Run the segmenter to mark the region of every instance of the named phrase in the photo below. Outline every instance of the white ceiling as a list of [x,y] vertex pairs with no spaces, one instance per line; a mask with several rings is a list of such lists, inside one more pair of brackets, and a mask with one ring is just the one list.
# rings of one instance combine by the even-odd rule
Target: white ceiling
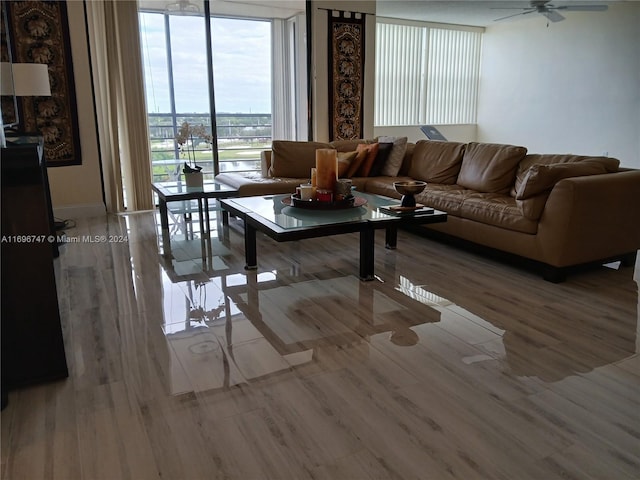
[[[499,1],[473,0],[443,1],[415,0],[377,0],[376,11],[377,16],[441,23],[476,26],[489,26],[496,23],[494,20],[519,12],[508,8],[527,8],[531,5],[529,1],[513,1],[509,0]],[[557,6],[576,5],[609,5],[623,2],[619,1],[573,0],[569,1],[552,1],[551,5]],[[574,12],[561,12],[568,19]],[[599,12],[588,12],[597,16]],[[538,15],[532,13],[531,18]],[[526,17],[515,17],[521,19]]]
[[[376,0],[376,12],[377,16],[430,22],[487,27],[495,23],[496,19],[519,12],[515,8],[530,8],[530,1],[498,0],[455,0],[451,1],[413,0]],[[305,0],[211,0],[211,11],[218,14],[255,16],[260,17],[287,18],[305,10]],[[638,0],[601,1],[597,0],[552,0],[551,5],[557,6],[591,4],[602,4],[609,5],[626,1],[633,2]],[[154,10],[163,10],[168,3],[178,3],[182,0],[138,0],[141,7]],[[185,0],[198,6],[204,12],[203,0]],[[535,18],[536,14],[515,18]],[[573,12],[563,12],[568,19]],[[590,14],[598,15],[598,11]]]

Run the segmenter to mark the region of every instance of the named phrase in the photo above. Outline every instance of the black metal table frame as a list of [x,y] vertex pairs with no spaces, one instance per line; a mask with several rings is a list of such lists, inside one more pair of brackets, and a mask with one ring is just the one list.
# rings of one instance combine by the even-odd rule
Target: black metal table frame
[[257,268],[257,256],[256,235],[259,230],[278,242],[298,240],[358,232],[360,233],[360,260],[359,275],[361,280],[370,281],[375,279],[374,267],[375,255],[375,230],[385,229],[385,247],[389,249],[395,249],[397,245],[397,228],[403,224],[423,224],[443,222],[447,219],[446,213],[442,212],[421,215],[389,216],[388,218],[372,220],[362,220],[353,222],[339,223],[291,229],[285,229],[253,212],[236,204],[228,202],[223,199],[220,203],[223,208],[244,221],[244,232],[245,254],[246,261],[245,269],[252,270]]
[[[204,263],[210,256],[211,247],[210,244],[210,220],[208,199],[212,198],[218,201],[224,198],[228,198],[237,195],[237,190],[229,186],[229,190],[217,191],[206,191],[190,190],[167,196],[159,184],[152,183],[152,190],[158,195],[158,206],[160,214],[161,228],[163,236],[164,256],[171,256],[171,251],[169,234],[168,211],[167,203],[174,202],[196,200],[198,205],[203,259]],[[222,226],[228,226],[228,212],[221,208],[222,216]]]

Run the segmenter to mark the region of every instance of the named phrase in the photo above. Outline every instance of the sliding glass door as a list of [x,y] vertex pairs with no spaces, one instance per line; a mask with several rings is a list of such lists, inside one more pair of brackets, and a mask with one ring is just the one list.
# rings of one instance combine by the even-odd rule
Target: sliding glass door
[[260,151],[270,147],[272,136],[272,118],[271,114],[272,100],[271,21],[214,17],[211,19],[212,31],[213,69],[218,140],[219,171],[254,171],[260,169]]
[[[297,10],[272,10],[264,12],[274,17],[233,16],[210,13],[211,57],[207,53],[207,26],[205,22],[205,3],[176,2],[176,8],[154,9],[159,3],[140,1],[140,25],[154,182],[178,178],[183,161],[175,137],[182,122],[204,126],[209,133],[215,128],[214,146],[196,138],[192,145],[197,162],[207,172],[243,172],[260,170],[260,151],[270,147],[274,132],[274,111],[278,138],[295,139],[297,98],[304,98],[305,92],[296,92],[297,65],[295,43],[300,29],[292,26],[305,17]],[[255,6],[256,12],[263,7]]]

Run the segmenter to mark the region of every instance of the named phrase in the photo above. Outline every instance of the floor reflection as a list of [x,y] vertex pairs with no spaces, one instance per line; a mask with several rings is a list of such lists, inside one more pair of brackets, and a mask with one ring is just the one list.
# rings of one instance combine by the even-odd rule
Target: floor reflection
[[236,274],[224,269],[207,273],[207,279],[192,279],[193,271],[181,278],[164,261],[163,290],[164,332],[169,350],[171,381],[170,391],[174,394],[225,388],[289,371],[299,366],[315,362],[323,349],[350,348],[365,360],[369,339],[382,334],[392,344],[405,347],[415,345],[420,341],[413,326],[440,320],[437,311],[391,288],[376,283],[362,282],[354,276],[306,280],[275,272]]
[[474,312],[479,304],[455,293],[447,298],[432,287],[416,282],[410,274],[398,275],[395,282],[362,282],[354,275],[344,275],[334,269],[306,271],[297,264],[291,269],[240,273],[226,235],[211,240],[205,257],[199,239],[172,239],[171,256],[160,255],[163,272],[163,329],[169,350],[172,393],[225,389],[313,365],[327,368],[347,351],[349,362],[368,362],[374,352],[409,369],[416,362],[428,362],[435,356],[444,357],[466,374],[506,375],[513,378],[531,377],[539,383],[555,382],[627,358],[636,352],[638,322],[618,321],[613,314],[606,329],[600,321],[583,320],[578,311],[569,317],[551,306],[542,306],[519,317],[516,309],[511,318],[484,318]]
[[488,360],[498,360],[503,372],[519,377],[534,377],[545,382],[556,382],[569,376],[589,372],[601,366],[612,364],[637,353],[638,335],[638,322],[617,318],[613,312],[603,313],[604,323],[599,319],[593,321],[593,315],[581,315],[578,310],[571,315],[565,315],[549,306],[544,306],[520,316],[515,312],[511,321],[503,323],[493,318],[490,322],[419,285],[413,285],[407,277],[399,276],[399,290],[441,312],[441,319],[436,328],[445,330],[480,350],[479,354],[461,359],[464,363],[471,364]]

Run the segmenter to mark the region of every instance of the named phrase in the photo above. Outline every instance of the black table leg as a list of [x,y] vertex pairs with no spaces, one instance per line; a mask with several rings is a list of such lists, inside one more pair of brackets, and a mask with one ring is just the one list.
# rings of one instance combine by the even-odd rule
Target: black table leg
[[161,230],[163,249],[163,256],[170,258],[171,256],[171,252],[170,237],[168,219],[168,213],[167,202],[163,198],[159,197],[159,201],[158,204],[160,213],[161,225]]
[[364,281],[369,281],[374,280],[374,257],[375,235],[375,230],[370,228],[365,228],[360,233],[360,279]]
[[203,206],[205,218],[205,228],[206,234],[209,239],[210,235],[210,220],[209,209],[208,200],[205,196],[203,199]]
[[161,227],[164,231],[169,229],[168,222],[168,212],[167,203],[164,199],[159,197],[159,204],[158,202],[159,207],[161,222]]
[[245,238],[245,252],[246,262],[245,269],[250,270],[257,269],[257,260],[256,237],[257,230],[245,220],[244,236]]
[[385,248],[390,249],[396,249],[397,241],[397,227],[387,227],[385,233]]

